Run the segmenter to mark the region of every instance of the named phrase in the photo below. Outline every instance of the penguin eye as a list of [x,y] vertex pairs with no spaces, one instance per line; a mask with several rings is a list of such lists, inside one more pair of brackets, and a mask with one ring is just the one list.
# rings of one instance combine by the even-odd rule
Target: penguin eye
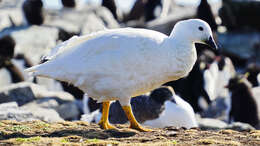
[[201,31],[203,31],[204,30],[202,26],[200,26],[197,28]]

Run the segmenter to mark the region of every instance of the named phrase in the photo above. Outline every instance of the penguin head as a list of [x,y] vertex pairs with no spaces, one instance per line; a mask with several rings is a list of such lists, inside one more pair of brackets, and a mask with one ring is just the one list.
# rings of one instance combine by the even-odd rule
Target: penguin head
[[0,64],[5,63],[3,62],[8,61],[13,58],[14,54],[15,42],[13,38],[11,36],[7,35],[8,36],[5,36],[1,38],[0,39]]
[[240,74],[236,75],[230,79],[228,85],[224,86],[227,88],[232,92],[236,90],[238,90],[242,87],[246,87],[245,86],[249,88],[253,87],[252,86],[248,80],[247,79],[247,78],[249,74],[247,73],[243,75]]
[[166,101],[172,99],[172,98],[175,93],[172,87],[168,86],[162,86],[154,90],[150,93],[150,98],[157,102],[162,104]]

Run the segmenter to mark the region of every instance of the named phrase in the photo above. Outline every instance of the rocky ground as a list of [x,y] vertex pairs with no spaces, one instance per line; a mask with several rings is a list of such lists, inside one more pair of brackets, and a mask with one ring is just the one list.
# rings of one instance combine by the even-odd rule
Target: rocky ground
[[4,120],[0,122],[0,145],[186,145],[250,145],[260,145],[260,130],[238,131],[226,129],[220,130],[208,130],[206,131],[198,129],[187,129],[171,127],[163,128],[164,129],[153,128],[153,132],[140,132],[126,128],[129,125],[116,125],[118,129],[114,130],[101,130],[98,125],[80,121],[70,122],[65,122],[47,123],[40,121],[20,122]]

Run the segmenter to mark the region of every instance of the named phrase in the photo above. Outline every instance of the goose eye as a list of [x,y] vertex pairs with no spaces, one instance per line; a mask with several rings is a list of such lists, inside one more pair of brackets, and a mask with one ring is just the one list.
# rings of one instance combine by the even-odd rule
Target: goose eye
[[205,30],[202,28],[204,27],[199,26],[198,30],[199,29],[201,31]]

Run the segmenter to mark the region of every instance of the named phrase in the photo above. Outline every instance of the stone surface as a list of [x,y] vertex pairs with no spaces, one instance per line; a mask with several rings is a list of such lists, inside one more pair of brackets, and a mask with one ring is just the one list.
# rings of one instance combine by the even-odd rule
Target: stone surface
[[80,111],[79,108],[75,102],[69,102],[65,103],[61,105],[58,108],[57,106],[57,111],[62,118],[66,120],[76,120],[78,119],[80,115]]
[[23,105],[32,101],[36,99],[36,98],[51,97],[55,97],[65,101],[70,101],[74,100],[73,96],[68,93],[64,92],[59,92],[49,91],[43,87],[29,82],[20,82],[22,83],[13,84],[4,88],[1,88],[0,91],[0,103],[15,101],[17,102],[19,106]]
[[0,5],[0,30],[1,32],[4,28],[11,27],[12,27],[12,25],[18,26],[23,24],[23,15],[21,9],[18,7],[21,5],[21,1],[19,0],[2,0],[1,4]]
[[119,28],[119,26],[118,22],[114,19],[112,14],[111,13],[107,8],[103,7],[96,7],[82,6],[82,8],[78,9],[63,9],[59,11],[48,10],[47,13],[46,20],[45,24],[50,26],[62,28],[67,31],[72,32],[80,33],[82,35],[86,34],[100,30],[102,30],[105,28]]
[[56,46],[56,41],[58,38],[58,29],[53,27],[43,26],[38,26],[32,25],[34,26],[29,26],[17,27],[1,33],[2,34],[9,34],[13,37],[16,42],[15,53],[19,53],[23,54],[31,60],[33,64],[38,64],[43,56],[47,55],[51,50],[52,48]]
[[207,117],[208,118],[214,118],[225,121],[228,121],[228,107],[231,106],[226,104],[228,104],[226,100],[229,98],[216,98],[209,106],[206,110],[201,113],[201,116],[205,118]]
[[228,124],[220,120],[208,118],[201,118],[197,119],[199,126],[202,130],[213,130],[222,129],[228,126]]
[[238,131],[248,131],[256,129],[250,125],[250,124],[238,122],[235,122],[231,124],[226,127],[226,129],[230,129]]
[[33,109],[21,108],[17,106],[19,105],[15,102],[7,102],[9,103],[0,104],[0,120],[8,120],[23,121],[42,120],[48,122],[54,122],[63,121],[63,120],[55,110],[50,109],[46,109],[38,107]]

